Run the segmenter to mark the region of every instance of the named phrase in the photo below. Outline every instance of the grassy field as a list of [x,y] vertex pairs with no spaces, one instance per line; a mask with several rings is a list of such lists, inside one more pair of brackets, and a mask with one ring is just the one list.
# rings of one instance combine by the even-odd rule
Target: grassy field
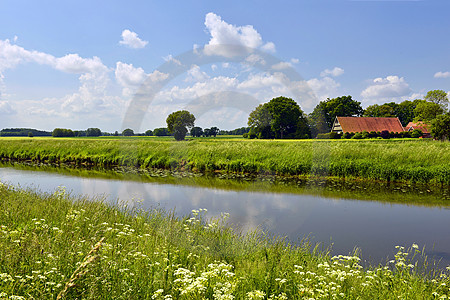
[[305,140],[251,140],[232,138],[203,138],[180,142],[176,142],[170,138],[147,138],[94,138],[0,138],[0,159],[72,164],[77,165],[91,165],[107,167],[121,165],[143,168],[155,168],[189,170],[196,172],[211,172],[265,174],[273,174],[293,176],[304,175],[332,176],[341,178],[356,177],[373,180],[390,181],[401,181],[450,185],[450,143],[427,140]]
[[172,213],[159,210],[144,211],[139,209],[129,211],[120,205],[109,206],[101,202],[83,198],[74,199],[60,189],[51,194],[41,194],[31,190],[23,190],[0,184],[0,299],[228,299],[447,299],[450,295],[450,268],[428,272],[425,259],[421,250],[414,244],[409,248],[398,247],[396,257],[385,265],[363,268],[357,255],[332,256],[312,248],[306,243],[301,246],[288,245],[282,239],[272,238],[255,233],[243,236],[226,225],[226,214],[217,219],[207,220],[202,217],[204,211],[200,209],[183,218],[176,218]]

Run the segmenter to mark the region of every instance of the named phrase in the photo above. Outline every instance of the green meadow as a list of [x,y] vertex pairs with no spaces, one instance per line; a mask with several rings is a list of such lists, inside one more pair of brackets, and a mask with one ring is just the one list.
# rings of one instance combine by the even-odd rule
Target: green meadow
[[348,178],[357,178],[389,182],[403,182],[450,185],[450,143],[423,139],[359,140],[251,140],[235,138],[200,138],[179,142],[167,137],[163,138],[144,137],[134,138],[0,138],[0,159],[7,160],[55,164],[66,164],[76,166],[95,166],[100,167],[129,166],[144,169],[155,168],[184,170],[203,173],[270,174],[285,176],[310,176]]
[[385,264],[363,267],[357,252],[331,257],[327,251],[313,247],[305,241],[299,245],[290,245],[280,238],[275,238],[255,232],[244,235],[229,226],[226,213],[217,219],[206,219],[202,209],[192,211],[190,215],[178,219],[173,213],[159,209],[143,210],[138,208],[130,209],[118,203],[113,206],[104,204],[101,199],[73,198],[60,188],[50,195],[30,190],[25,190],[0,184],[0,299],[448,299],[450,295],[450,268],[435,270],[417,244],[397,246],[395,258]]

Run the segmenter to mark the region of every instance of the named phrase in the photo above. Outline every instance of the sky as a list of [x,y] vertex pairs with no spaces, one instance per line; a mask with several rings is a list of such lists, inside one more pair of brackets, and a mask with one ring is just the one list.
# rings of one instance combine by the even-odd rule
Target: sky
[[291,97],[309,114],[320,101],[349,94],[365,108],[369,105],[420,99],[430,90],[440,89],[450,93],[450,0],[387,1],[359,0],[233,1],[188,0],[184,1],[39,1],[1,0],[0,5],[0,129],[16,127],[49,130],[65,127],[80,131],[94,126],[108,132],[120,131],[128,127],[138,132],[165,126],[168,113],[183,109],[191,111],[196,117],[196,125],[204,128],[213,126],[228,130],[246,126],[249,113],[259,104],[279,96]]

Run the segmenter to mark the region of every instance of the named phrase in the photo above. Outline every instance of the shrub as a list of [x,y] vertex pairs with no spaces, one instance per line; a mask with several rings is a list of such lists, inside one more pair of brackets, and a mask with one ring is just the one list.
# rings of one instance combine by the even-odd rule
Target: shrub
[[422,136],[423,135],[422,131],[418,129],[414,129],[411,134],[411,137],[414,138],[418,138]]
[[383,130],[382,132],[381,130],[380,136],[384,139],[388,139],[390,138],[390,134],[388,130]]
[[360,132],[356,133],[355,133],[351,139],[363,139],[363,137],[362,133],[358,133]]

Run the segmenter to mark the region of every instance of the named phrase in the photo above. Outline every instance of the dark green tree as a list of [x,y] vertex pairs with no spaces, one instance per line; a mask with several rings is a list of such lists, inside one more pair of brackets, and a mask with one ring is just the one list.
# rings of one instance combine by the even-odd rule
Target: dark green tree
[[313,111],[309,116],[313,130],[319,133],[323,133],[331,131],[332,124],[337,116],[348,117],[355,116],[359,117],[363,115],[364,111],[361,106],[361,103],[352,99],[352,96],[343,96],[319,102],[319,104],[315,107]]
[[450,139],[450,112],[447,113],[442,115],[437,116],[431,123],[431,133],[434,138],[440,140],[446,140]]
[[156,136],[168,136],[170,135],[168,129],[163,127],[164,128],[156,128],[153,130],[153,134]]
[[52,133],[52,136],[55,137],[73,137],[75,136],[73,131],[71,129],[55,128]]
[[216,137],[217,135],[220,131],[218,127],[211,127],[210,130],[210,135]]
[[200,127],[193,127],[190,132],[191,136],[194,137],[201,137],[203,134],[203,129]]
[[101,130],[98,128],[88,128],[86,131],[86,136],[88,136],[97,137],[102,135]]
[[132,136],[134,135],[134,131],[132,129],[126,128],[128,129],[123,130],[122,135],[125,136]]
[[153,136],[153,131],[151,130],[147,130],[146,132],[145,130],[145,135],[148,136]]
[[167,123],[169,132],[173,134],[176,140],[179,141],[184,140],[189,128],[194,127],[195,116],[189,112],[185,110],[180,110],[182,111],[177,111],[172,113],[167,117],[166,122]]
[[249,136],[256,136],[260,138],[304,138],[310,134],[308,123],[305,115],[298,104],[293,99],[284,97],[277,97],[264,104],[258,106],[249,114],[248,124],[250,128]]

